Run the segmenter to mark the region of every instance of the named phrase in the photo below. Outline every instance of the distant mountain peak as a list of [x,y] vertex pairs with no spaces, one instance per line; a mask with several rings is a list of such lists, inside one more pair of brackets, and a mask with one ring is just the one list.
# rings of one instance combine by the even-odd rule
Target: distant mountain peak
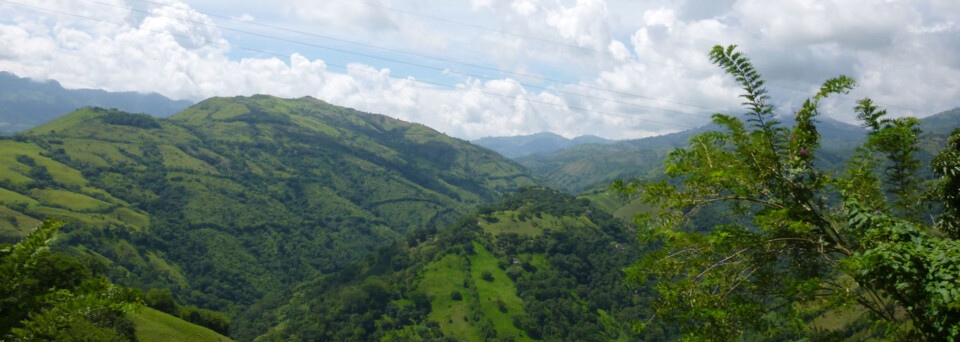
[[535,134],[515,136],[489,137],[473,140],[472,143],[491,149],[509,158],[517,158],[532,155],[547,155],[560,150],[586,144],[614,144],[616,141],[603,138],[591,135],[585,135],[570,139],[552,132],[540,132]]
[[66,89],[57,80],[38,80],[20,77],[7,71],[0,71],[0,123],[0,135],[21,132],[40,125],[81,108],[93,106],[107,108],[116,108],[125,112],[146,113],[159,117],[169,116],[192,105],[192,101],[170,99],[155,93],[145,94],[134,92],[111,92],[93,89]]

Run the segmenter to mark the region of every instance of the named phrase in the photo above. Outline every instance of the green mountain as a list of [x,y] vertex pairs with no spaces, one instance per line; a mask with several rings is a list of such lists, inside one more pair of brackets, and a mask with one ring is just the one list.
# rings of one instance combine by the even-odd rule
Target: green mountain
[[23,131],[49,121],[83,107],[94,106],[108,108],[116,108],[127,112],[146,113],[160,117],[167,117],[192,105],[191,101],[183,100],[175,101],[155,93],[147,94],[132,92],[111,92],[89,89],[65,89],[57,82],[52,80],[43,82],[18,77],[12,73],[0,71],[0,135],[10,134]]
[[601,145],[607,145],[616,143],[616,141],[590,135],[581,136],[571,139],[549,132],[543,132],[531,135],[503,137],[489,137],[473,140],[472,143],[491,149],[509,158],[517,158],[532,155],[548,155],[557,151],[577,146],[590,144]]
[[138,341],[143,342],[191,341],[212,341],[210,342],[232,341],[230,339],[211,330],[185,321],[179,318],[157,310],[148,307],[144,307],[137,312],[130,315],[131,320],[136,324],[136,336]]
[[67,222],[56,247],[74,254],[91,255],[110,265],[109,278],[128,287],[171,289],[179,302],[236,315],[300,282],[342,269],[347,264],[418,229],[442,226],[520,186],[535,183],[529,174],[519,165],[485,149],[439,133],[427,127],[338,107],[310,98],[289,100],[266,96],[209,99],[167,119],[96,108],[82,109],[19,135],[0,140],[0,239],[13,242],[44,218],[53,217]]
[[[618,178],[650,178],[662,175],[662,161],[670,151],[677,147],[685,146],[688,139],[694,135],[719,128],[711,125],[694,129],[660,136],[631,140],[627,140],[609,145],[585,145],[573,147],[545,155],[531,155],[515,159],[534,173],[544,178],[546,182],[570,193],[579,193]],[[824,119],[818,122],[818,131],[822,135],[820,160],[829,169],[841,166],[865,136],[865,130],[859,127],[830,119]],[[921,161],[929,161],[942,147],[951,130],[960,126],[960,108],[923,118],[921,128],[925,132],[922,136],[920,156]],[[791,123],[782,118],[786,126]]]
[[949,135],[952,130],[960,126],[960,107],[945,111],[922,119],[921,130],[927,134],[944,134]]
[[[245,340],[384,340],[497,341],[564,340],[577,341],[627,341],[639,339],[631,331],[636,318],[649,314],[643,304],[646,291],[624,287],[624,268],[632,264],[642,252],[634,233],[624,221],[615,218],[587,200],[541,188],[525,188],[500,202],[482,208],[441,231],[423,230],[409,234],[405,240],[383,248],[337,273],[308,282],[240,316],[238,338]],[[641,338],[647,340],[663,340],[670,336],[659,328],[649,328]]]

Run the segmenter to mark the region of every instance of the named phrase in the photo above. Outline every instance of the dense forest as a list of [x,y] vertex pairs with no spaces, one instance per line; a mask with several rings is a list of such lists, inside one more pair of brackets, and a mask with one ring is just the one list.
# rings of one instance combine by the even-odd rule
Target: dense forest
[[106,273],[113,282],[145,291],[167,289],[177,302],[234,316],[288,287],[337,270],[418,227],[446,225],[508,190],[535,182],[519,165],[489,151],[443,135],[424,126],[332,106],[310,98],[290,100],[261,96],[246,98],[212,98],[168,119],[96,108],[85,108],[22,134],[0,140],[0,238],[15,243],[48,216],[66,223],[52,249],[99,260],[107,266]]
[[[590,201],[544,188],[523,188],[501,201],[484,207],[441,230],[419,230],[409,233],[405,240],[382,248],[341,271],[306,284],[258,312],[249,312],[240,318],[251,320],[237,338],[297,340],[473,340],[504,341],[539,340],[638,340],[632,331],[632,322],[648,312],[643,304],[645,292],[626,287],[623,269],[631,264],[642,252],[629,225],[593,205]],[[667,331],[647,332],[643,340],[663,340],[669,335]]]
[[[503,156],[421,125],[326,104],[313,98],[283,99],[264,95],[209,99],[167,119],[90,106],[0,142],[0,340],[175,340],[310,341],[603,341],[958,340],[960,329],[960,129],[940,115],[927,121],[890,115],[871,99],[860,99],[854,109],[862,129],[823,123],[820,101],[848,93],[857,82],[843,75],[828,80],[788,118],[777,117],[761,74],[736,47],[715,46],[709,58],[743,87],[744,115],[714,114],[712,126],[650,141],[640,149],[633,142],[583,146],[525,160],[543,179]],[[577,196],[552,189],[542,184],[586,191]],[[637,154],[601,162],[605,155]],[[860,132],[838,138],[834,132]]]

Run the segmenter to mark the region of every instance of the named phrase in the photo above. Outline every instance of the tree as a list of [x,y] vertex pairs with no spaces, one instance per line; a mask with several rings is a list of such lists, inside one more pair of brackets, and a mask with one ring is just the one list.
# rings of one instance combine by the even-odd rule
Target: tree
[[0,324],[0,338],[13,341],[58,340],[67,340],[71,337],[81,336],[91,340],[120,341],[135,340],[133,323],[126,317],[126,313],[136,308],[140,302],[140,291],[113,285],[86,265],[70,256],[49,253],[47,247],[62,224],[48,219],[18,244],[0,250]]
[[[792,128],[777,121],[761,76],[736,46],[715,46],[710,53],[711,60],[743,85],[747,122],[730,115],[713,114],[713,122],[724,129],[691,137],[687,146],[671,152],[665,162],[667,181],[640,183],[615,182],[613,187],[628,196],[637,195],[660,209],[657,213],[638,217],[643,239],[657,249],[631,268],[628,281],[639,288],[651,282],[659,297],[652,303],[657,313],[636,327],[640,330],[657,318],[681,326],[690,340],[735,340],[750,331],[771,335],[788,323],[793,333],[803,332],[808,319],[831,310],[866,311],[877,331],[905,339],[954,340],[960,336],[960,267],[960,242],[942,238],[915,218],[919,183],[915,155],[918,130],[915,119],[887,119],[868,98],[860,101],[856,109],[861,119],[871,132],[844,174],[835,175],[817,168],[816,156],[820,137],[816,127],[820,100],[835,94],[843,94],[856,85],[853,79],[843,76],[826,80],[817,93],[796,111]],[[734,216],[728,224],[715,225],[706,234],[691,228],[689,217],[708,207],[723,207]]]
[[931,165],[934,173],[941,178],[937,185],[937,193],[943,200],[944,210],[938,223],[938,228],[953,239],[960,239],[960,128],[953,131],[943,151],[932,161]]

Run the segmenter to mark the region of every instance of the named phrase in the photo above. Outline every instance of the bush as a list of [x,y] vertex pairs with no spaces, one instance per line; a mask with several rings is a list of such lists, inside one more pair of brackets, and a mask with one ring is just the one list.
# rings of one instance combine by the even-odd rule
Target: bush
[[145,304],[150,307],[175,316],[180,316],[179,310],[170,290],[168,289],[150,289],[145,295]]
[[481,275],[481,278],[486,281],[490,282],[494,280],[494,278],[491,272],[489,271],[483,271]]
[[461,301],[463,298],[461,292],[457,290],[453,290],[451,293],[451,299],[455,301]]
[[515,264],[507,268],[506,271],[507,276],[512,280],[516,281],[522,274],[524,270],[522,266]]
[[230,320],[222,313],[210,310],[202,309],[192,306],[185,306],[180,308],[181,318],[187,321],[213,330],[223,335],[229,335]]

